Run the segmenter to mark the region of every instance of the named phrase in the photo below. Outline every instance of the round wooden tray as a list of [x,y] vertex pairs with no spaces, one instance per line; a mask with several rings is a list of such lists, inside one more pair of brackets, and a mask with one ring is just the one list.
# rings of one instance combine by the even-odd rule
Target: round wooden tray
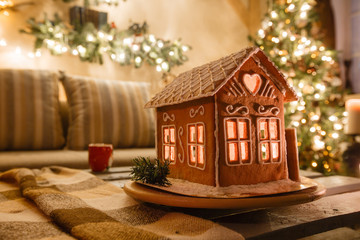
[[174,207],[193,208],[222,209],[251,209],[275,207],[304,203],[316,200],[323,196],[326,191],[325,187],[311,179],[306,179],[309,181],[313,181],[316,186],[299,191],[280,194],[262,196],[238,198],[209,198],[185,196],[164,191],[147,186],[131,181],[125,184],[124,189],[127,194],[135,199],[145,202]]

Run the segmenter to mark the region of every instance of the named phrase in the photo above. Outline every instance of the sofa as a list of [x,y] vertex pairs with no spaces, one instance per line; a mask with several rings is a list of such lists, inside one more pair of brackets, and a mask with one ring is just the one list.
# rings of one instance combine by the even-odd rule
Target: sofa
[[[141,156],[155,158],[155,116],[153,110],[143,107],[150,97],[150,87],[148,83],[142,82],[132,82],[109,80],[80,76],[74,76],[61,72],[42,70],[16,69],[0,69],[0,172],[17,167],[38,168],[55,165],[73,168],[84,169],[89,168],[87,147],[91,143],[105,143],[112,144],[114,148],[112,166],[132,166],[132,159]],[[64,88],[66,95],[66,100],[60,100],[59,93],[59,88]]]

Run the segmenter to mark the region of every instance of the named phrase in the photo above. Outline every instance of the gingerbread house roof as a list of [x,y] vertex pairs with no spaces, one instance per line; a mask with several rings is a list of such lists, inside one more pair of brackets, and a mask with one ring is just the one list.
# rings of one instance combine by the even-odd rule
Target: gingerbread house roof
[[186,72],[182,73],[177,77],[160,92],[153,97],[144,107],[161,107],[190,101],[205,97],[212,96],[228,82],[233,76],[251,56],[257,63],[257,64],[270,78],[276,86],[283,94],[285,102],[295,101],[298,99],[296,94],[292,87],[287,82],[284,76],[274,64],[267,57],[258,47],[248,47],[238,52],[195,68]]

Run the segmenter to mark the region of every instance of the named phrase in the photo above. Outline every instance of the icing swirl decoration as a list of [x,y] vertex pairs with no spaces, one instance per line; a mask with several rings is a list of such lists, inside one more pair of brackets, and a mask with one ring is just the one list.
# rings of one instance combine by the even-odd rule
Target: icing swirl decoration
[[175,115],[173,114],[171,114],[171,116],[167,113],[163,113],[163,121],[166,122],[169,120],[171,121],[175,121]]
[[181,163],[185,162],[184,161],[184,148],[181,140],[181,136],[183,136],[183,127],[180,127],[178,130],[178,138],[180,145],[181,151],[182,149],[182,154],[180,153],[178,153],[178,157]]
[[260,114],[266,114],[270,112],[275,115],[278,115],[280,111],[281,110],[277,107],[270,105],[272,106],[267,106],[259,105],[257,109],[257,112]]
[[190,109],[189,113],[190,117],[190,118],[194,118],[199,112],[200,115],[204,115],[205,111],[203,106],[202,105],[196,110],[192,109],[194,108]]
[[233,105],[228,105],[226,108],[226,112],[231,115],[237,114],[238,113],[242,115],[245,115],[249,113],[249,108],[246,106],[239,106],[235,108],[234,107]]

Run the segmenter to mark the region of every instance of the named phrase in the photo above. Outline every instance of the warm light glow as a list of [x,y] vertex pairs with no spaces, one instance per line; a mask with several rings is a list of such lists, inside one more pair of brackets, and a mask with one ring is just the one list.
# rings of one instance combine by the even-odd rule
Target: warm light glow
[[13,3],[11,0],[1,0],[0,3],[0,10],[7,9],[5,8],[13,7],[14,4]]
[[4,47],[7,46],[7,43],[5,39],[1,39],[0,42],[0,46]]
[[318,164],[315,162],[313,162],[311,163],[312,167],[316,168]]

